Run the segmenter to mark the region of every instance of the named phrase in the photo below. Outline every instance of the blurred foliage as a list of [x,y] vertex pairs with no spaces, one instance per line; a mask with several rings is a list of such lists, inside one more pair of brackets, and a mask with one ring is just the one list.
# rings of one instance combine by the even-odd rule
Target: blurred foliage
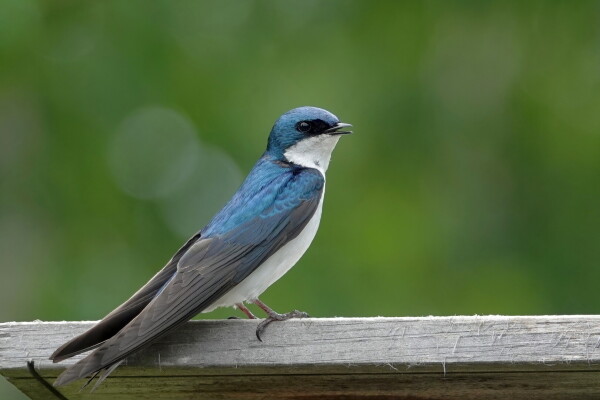
[[[0,0],[0,320],[93,320],[101,318],[136,290],[163,265],[186,238],[201,227],[230,196],[263,150],[271,125],[282,112],[299,105],[323,106],[354,125],[355,134],[340,141],[328,174],[327,197],[320,232],[302,262],[262,296],[276,310],[303,309],[315,316],[598,313],[600,304],[595,285],[600,279],[600,3],[592,1],[415,2],[393,1],[103,1],[99,2]],[[221,318],[237,312],[222,309],[206,317]],[[8,388],[0,389],[1,398],[20,398]]]

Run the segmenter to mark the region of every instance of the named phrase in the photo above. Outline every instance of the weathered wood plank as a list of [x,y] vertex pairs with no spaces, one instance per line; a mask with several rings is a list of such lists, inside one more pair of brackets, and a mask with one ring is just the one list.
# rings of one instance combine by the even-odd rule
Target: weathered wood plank
[[[600,398],[600,316],[535,316],[529,317],[476,316],[470,317],[378,318],[338,318],[295,320],[270,325],[261,344],[254,335],[257,320],[193,321],[128,359],[127,364],[119,368],[92,394],[85,392],[78,393],[81,383],[72,384],[60,390],[70,399],[197,399],[230,398],[237,399],[350,398],[385,397],[389,398],[500,399],[573,399]],[[0,323],[0,373],[32,399],[47,399],[48,395],[38,382],[34,381],[25,368],[26,361],[33,358],[41,375],[51,380],[80,357],[55,365],[46,359],[59,344],[91,327],[92,322]]]

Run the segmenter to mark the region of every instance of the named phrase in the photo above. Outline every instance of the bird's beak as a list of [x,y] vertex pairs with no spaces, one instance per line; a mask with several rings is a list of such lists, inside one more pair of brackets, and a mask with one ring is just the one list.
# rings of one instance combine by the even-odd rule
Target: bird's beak
[[331,135],[351,134],[353,132],[349,130],[341,130],[342,128],[351,127],[353,126],[351,124],[339,122],[334,126],[324,131],[324,133]]

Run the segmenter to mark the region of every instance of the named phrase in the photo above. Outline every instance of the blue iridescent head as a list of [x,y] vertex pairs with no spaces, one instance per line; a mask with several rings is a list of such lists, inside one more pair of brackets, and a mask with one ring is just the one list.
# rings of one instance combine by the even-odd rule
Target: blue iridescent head
[[[298,158],[299,153],[314,158],[311,153],[320,153],[327,152],[329,157],[338,140],[340,135],[353,133],[344,129],[352,125],[343,123],[333,114],[320,108],[306,106],[293,109],[283,114],[275,123],[270,133],[267,149],[267,153],[278,159],[293,162],[290,158]],[[314,156],[323,157],[322,153]]]

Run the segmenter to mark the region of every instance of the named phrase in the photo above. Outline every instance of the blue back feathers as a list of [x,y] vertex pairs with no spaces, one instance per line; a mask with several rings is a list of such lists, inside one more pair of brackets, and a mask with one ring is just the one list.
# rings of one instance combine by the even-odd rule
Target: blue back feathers
[[292,166],[284,166],[277,162],[266,152],[258,161],[242,185],[226,205],[210,222],[201,232],[203,237],[208,237],[223,234],[257,217],[266,218],[275,213],[285,213],[294,208],[304,201],[320,198],[324,185],[324,178],[319,171]]

